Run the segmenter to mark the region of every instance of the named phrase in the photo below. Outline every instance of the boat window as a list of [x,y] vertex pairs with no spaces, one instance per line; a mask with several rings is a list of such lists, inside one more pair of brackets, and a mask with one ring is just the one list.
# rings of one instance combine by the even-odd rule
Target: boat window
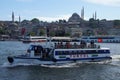
[[77,54],[77,51],[74,51],[74,54]]
[[59,52],[57,51],[55,51],[55,55],[59,55]]
[[63,52],[61,51],[59,51],[59,55],[63,55]]
[[111,51],[107,50],[98,50],[98,53],[109,53]]
[[79,51],[79,54],[82,54],[82,51]]
[[96,53],[96,50],[91,50],[91,53]]
[[104,52],[109,53],[111,51],[107,50],[104,50]]
[[65,51],[62,51],[62,55],[65,55],[66,54]]
[[74,52],[74,51],[72,51],[71,53],[73,56]]
[[32,44],[29,48],[30,50],[34,50],[34,46]]
[[77,54],[79,54],[79,51],[76,51]]
[[98,50],[96,50],[96,53],[98,53]]
[[70,51],[65,51],[66,55],[70,55],[69,52]]
[[59,55],[59,51],[55,51],[55,55]]
[[86,53],[90,53],[92,51],[88,50],[87,49]]
[[81,52],[82,55],[84,53],[82,49]]

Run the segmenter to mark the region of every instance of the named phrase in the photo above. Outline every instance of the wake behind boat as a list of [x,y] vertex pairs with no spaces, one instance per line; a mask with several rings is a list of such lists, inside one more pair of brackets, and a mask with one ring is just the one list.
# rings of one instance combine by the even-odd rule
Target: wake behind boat
[[30,45],[30,46],[25,54],[16,56],[8,56],[8,59],[9,63],[19,63],[17,62],[23,63],[44,64],[62,64],[66,63],[81,62],[94,62],[98,61],[98,62],[100,61],[109,60],[113,59],[110,56],[110,49],[108,48],[101,48],[101,47],[97,45],[92,42],[89,44],[87,44],[83,41],[81,41],[80,44],[76,43],[77,42],[72,43],[68,42],[60,42],[54,43],[54,45],[50,43],[49,45],[45,44],[47,45]]

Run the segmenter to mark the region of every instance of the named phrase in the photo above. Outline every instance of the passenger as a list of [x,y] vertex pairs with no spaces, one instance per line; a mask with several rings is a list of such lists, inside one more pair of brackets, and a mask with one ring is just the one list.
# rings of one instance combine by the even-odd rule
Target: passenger
[[57,48],[57,43],[54,43],[55,48]]
[[26,55],[30,56],[31,51],[32,50],[28,49]]
[[82,40],[81,40],[80,44],[80,48],[85,48],[86,46],[86,42]]
[[77,43],[74,43],[73,48],[77,48]]
[[60,43],[58,41],[57,48],[60,48]]
[[66,42],[66,48],[70,48],[71,46],[70,42]]
[[84,40],[83,42],[83,48],[86,48],[87,46],[86,42]]
[[82,42],[81,40],[79,47],[80,48],[82,48],[83,47]]
[[63,48],[63,43],[61,41],[60,46],[60,48]]
[[27,53],[31,53],[31,50],[29,49],[28,48]]
[[46,50],[44,49],[43,48],[42,59],[45,59],[46,57]]
[[90,48],[96,48],[96,44],[94,44],[94,40],[93,42],[92,40],[88,46]]
[[100,45],[98,45],[98,48],[100,48]]
[[39,52],[38,51],[37,45],[34,49],[35,56],[37,56]]

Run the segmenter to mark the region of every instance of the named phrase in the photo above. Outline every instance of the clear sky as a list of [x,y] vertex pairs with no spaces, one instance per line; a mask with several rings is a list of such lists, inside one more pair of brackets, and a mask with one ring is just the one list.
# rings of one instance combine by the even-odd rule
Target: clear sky
[[102,19],[112,20],[116,19],[120,19],[120,0],[0,0],[0,20],[11,20],[11,16],[12,12],[13,11],[15,15],[15,20],[18,20],[18,16],[20,15],[22,20],[23,20],[25,19],[30,20],[34,18],[38,18],[39,20],[48,21],[54,21],[60,19],[64,19],[68,20],[68,19],[72,14],[76,12],[77,13],[80,15],[81,14],[81,10],[84,5],[85,13],[85,19],[87,20],[92,17],[93,14],[96,10],[97,14],[97,18]]

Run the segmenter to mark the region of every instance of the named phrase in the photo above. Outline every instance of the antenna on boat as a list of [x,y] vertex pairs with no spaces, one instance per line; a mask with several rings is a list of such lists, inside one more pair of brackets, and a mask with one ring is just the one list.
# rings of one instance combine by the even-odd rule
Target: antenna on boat
[[[49,30],[48,26],[46,26],[46,35],[47,39],[46,43],[47,47],[49,45],[49,47],[53,47],[50,45],[52,45],[51,40],[51,38],[49,34],[50,33]],[[49,44],[48,43],[49,41]]]

